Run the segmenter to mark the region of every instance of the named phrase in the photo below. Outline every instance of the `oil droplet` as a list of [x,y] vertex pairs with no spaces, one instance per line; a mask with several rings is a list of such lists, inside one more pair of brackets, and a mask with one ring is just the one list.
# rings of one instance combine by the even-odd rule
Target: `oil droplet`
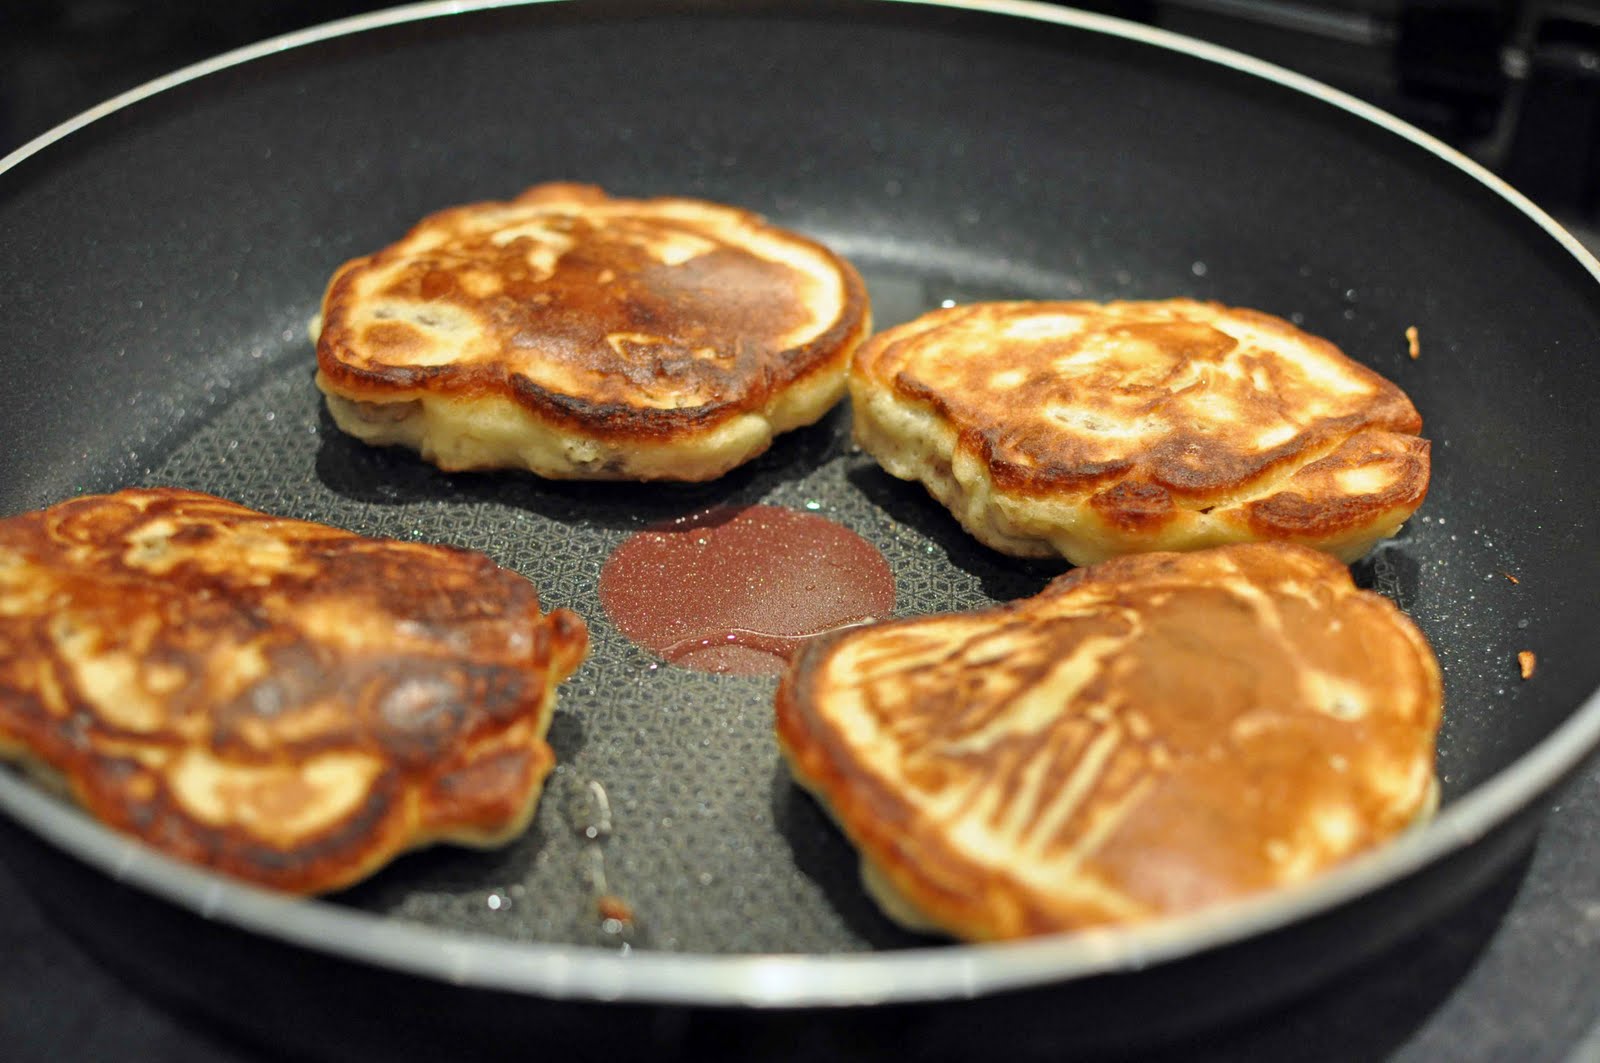
[[678,666],[719,673],[775,675],[812,636],[890,615],[895,603],[894,577],[880,551],[852,531],[821,516],[774,506],[755,506],[742,509],[720,508],[656,526],[628,539],[607,558],[600,579],[600,599],[610,619],[630,639]]

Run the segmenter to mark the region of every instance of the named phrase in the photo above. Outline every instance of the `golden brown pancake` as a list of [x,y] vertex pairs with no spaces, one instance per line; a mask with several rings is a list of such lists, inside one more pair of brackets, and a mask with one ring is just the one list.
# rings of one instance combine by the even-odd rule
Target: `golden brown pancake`
[[587,651],[585,624],[565,609],[542,616],[533,586],[481,555],[447,547],[366,538],[319,524],[268,516],[213,496],[155,488],[78,499],[0,521],[0,752],[65,790],[96,817],[172,855],[275,889],[305,894],[336,889],[368,875],[405,850],[443,840],[482,847],[502,843],[526,828],[554,757],[545,740],[558,683],[574,671]]
[[804,649],[777,692],[777,735],[797,780],[819,798],[861,853],[865,881],[892,917],[967,939],[995,939],[1145,922],[1299,882],[1390,838],[1433,809],[1435,737],[1442,700],[1439,667],[1421,633],[1389,600],[1355,588],[1345,568],[1323,552],[1269,543],[1125,557],[1069,572],[1032,598],[977,612],[909,619],[827,636]]
[[1399,388],[1326,342],[1268,314],[1187,300],[1152,302],[1023,302],[976,304],[940,310],[875,336],[858,351],[850,377],[856,439],[895,477],[921,481],[979,541],[1013,556],[1063,556],[1076,565],[1137,551],[1190,549],[1253,540],[1295,541],[1352,561],[1398,529],[1426,497],[1430,451],[1416,409]]
[[319,384],[338,427],[368,443],[406,445],[446,470],[520,468],[551,478],[707,481],[767,450],[775,434],[814,422],[842,397],[849,358],[871,325],[865,287],[853,267],[821,245],[733,207],[684,198],[612,199],[592,186],[546,183],[511,201],[476,203],[429,215],[398,243],[340,267],[325,293],[317,348]]

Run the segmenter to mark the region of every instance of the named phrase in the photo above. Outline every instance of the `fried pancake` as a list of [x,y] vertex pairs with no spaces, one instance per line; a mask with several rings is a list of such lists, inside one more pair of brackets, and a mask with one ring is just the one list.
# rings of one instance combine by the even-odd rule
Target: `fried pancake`
[[1077,565],[1137,551],[1192,549],[1252,540],[1294,541],[1352,561],[1395,532],[1425,498],[1431,464],[1418,413],[1400,388],[1343,355],[1335,346],[1268,314],[1185,300],[1153,302],[1025,302],[978,304],[940,310],[872,337],[858,352],[850,377],[856,439],[894,477],[920,481],[983,544],[1019,557],[1060,555]]
[[1355,588],[1343,566],[1326,554],[1289,544],[1263,542],[1192,552],[1135,555],[1068,572],[1033,598],[978,612],[909,619],[827,636],[804,649],[777,692],[777,737],[797,780],[820,799],[861,853],[864,880],[892,917],[966,939],[998,939],[1148,921],[1302,881],[1395,835],[1433,810],[1434,743],[1442,699],[1439,668],[1421,633],[1388,599]]
[[871,325],[866,290],[854,268],[819,244],[768,224],[749,211],[685,198],[613,199],[591,186],[546,183],[510,201],[479,203],[431,214],[398,243],[339,268],[325,293],[317,346],[318,384],[340,429],[369,443],[406,445],[446,470],[520,468],[550,478],[700,481],[714,478],[767,450],[775,434],[815,422],[842,397],[850,356]]
[[588,646],[584,622],[564,609],[541,615],[533,586],[481,555],[447,547],[366,538],[322,525],[268,516],[208,495],[165,488],[86,497],[0,521],[0,753],[60,787],[100,820],[180,858],[280,890],[306,894],[336,889],[370,874],[403,851],[441,840],[483,847],[500,844],[525,829],[555,757],[545,741],[558,684],[578,667]]

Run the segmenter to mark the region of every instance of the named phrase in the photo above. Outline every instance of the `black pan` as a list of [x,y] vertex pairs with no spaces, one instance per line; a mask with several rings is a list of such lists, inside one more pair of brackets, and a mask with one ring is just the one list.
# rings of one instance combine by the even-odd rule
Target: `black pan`
[[[1527,846],[1539,798],[1600,739],[1600,656],[1594,650],[1600,572],[1590,413],[1600,396],[1591,351],[1600,329],[1600,265],[1526,200],[1449,150],[1363,105],[1260,63],[1153,31],[1048,6],[827,3],[420,5],[296,35],[181,72],[84,115],[0,163],[0,514],[131,483],[173,483],[357,530],[472,545],[529,574],[550,604],[576,607],[592,622],[595,655],[566,690],[551,737],[562,762],[530,835],[495,855],[441,850],[407,857],[369,883],[323,902],[286,901],[165,860],[105,831],[12,774],[0,773],[6,853],[63,919],[146,985],[312,1052],[351,1038],[381,1050],[561,1044],[567,1057],[666,1042],[707,1025],[789,1053],[880,1046],[937,1056],[1022,1033],[1049,1051],[1165,1037],[1307,987],[1468,896]],[[305,326],[333,266],[392,239],[424,212],[558,178],[596,181],[621,194],[685,193],[741,204],[822,239],[859,264],[885,326],[947,301],[989,296],[1208,297],[1299,320],[1408,389],[1434,441],[1434,489],[1419,517],[1356,572],[1414,616],[1440,652],[1448,700],[1439,756],[1444,805],[1434,824],[1305,888],[1153,927],[987,947],[948,945],[896,931],[861,895],[849,847],[785,778],[769,735],[771,682],[661,668],[607,624],[595,599],[599,563],[633,528],[714,504],[764,501],[819,510],[878,544],[896,570],[902,616],[1029,594],[1057,570],[1009,561],[974,545],[920,489],[891,480],[848,447],[848,410],[787,438],[754,465],[702,489],[562,486],[517,476],[446,476],[401,453],[369,451],[338,434],[318,409]],[[640,914],[633,937],[610,934],[593,920],[581,797],[592,779],[608,788],[617,833],[602,850],[609,882]],[[1521,681],[1515,655],[1536,650],[1537,674]],[[1421,358],[1407,357],[1406,328],[1419,329]]]

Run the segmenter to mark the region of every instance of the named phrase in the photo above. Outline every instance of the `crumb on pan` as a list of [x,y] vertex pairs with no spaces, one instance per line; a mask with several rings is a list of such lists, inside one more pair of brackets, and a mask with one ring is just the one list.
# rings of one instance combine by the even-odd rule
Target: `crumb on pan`
[[613,894],[606,894],[599,897],[596,902],[597,912],[602,920],[615,921],[624,925],[631,925],[635,918],[632,906],[625,900]]
[[1529,679],[1534,675],[1537,665],[1537,656],[1532,650],[1522,650],[1517,655],[1518,664],[1521,678],[1525,680]]
[[1409,326],[1405,331],[1405,336],[1407,341],[1409,357],[1413,360],[1420,358],[1420,346],[1418,329],[1414,326]]

